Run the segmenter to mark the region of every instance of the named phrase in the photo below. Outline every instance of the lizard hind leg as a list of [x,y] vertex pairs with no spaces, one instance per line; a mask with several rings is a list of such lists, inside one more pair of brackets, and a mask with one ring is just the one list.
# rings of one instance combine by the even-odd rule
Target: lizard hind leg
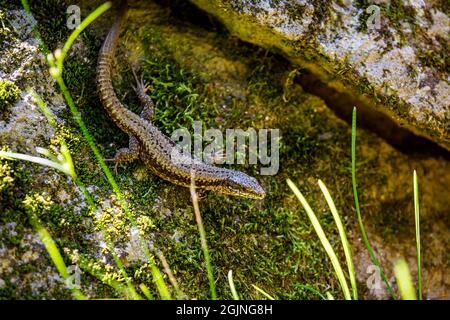
[[136,160],[139,156],[140,148],[138,140],[135,137],[131,136],[129,140],[129,147],[127,148],[122,148],[118,150],[114,158],[115,166],[115,172],[117,175],[117,169],[119,164]]
[[[151,98],[146,93],[148,89],[141,76],[139,80],[133,68],[132,70],[134,76],[136,80],[136,87],[134,88],[137,94],[139,100],[143,106],[143,108],[140,114],[140,117],[148,121],[152,120],[154,113],[154,104]],[[139,142],[134,136],[130,136],[128,148],[122,148],[118,150],[116,154],[114,159],[115,165],[115,173],[117,174],[118,165],[122,163],[129,162],[133,161],[139,158],[140,148]]]
[[135,90],[139,100],[143,106],[142,112],[141,112],[140,116],[144,119],[150,121],[152,120],[154,113],[154,104],[151,98],[147,93],[148,89],[148,85],[144,82],[142,77],[139,79],[133,69],[133,73],[136,80],[136,85]]

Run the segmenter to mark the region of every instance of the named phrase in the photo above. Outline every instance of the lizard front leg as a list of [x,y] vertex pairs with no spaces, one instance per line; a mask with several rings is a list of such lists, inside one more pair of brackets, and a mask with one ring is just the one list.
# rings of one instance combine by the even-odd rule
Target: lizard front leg
[[139,142],[138,141],[134,136],[130,136],[129,141],[129,147],[127,148],[122,148],[118,150],[114,158],[115,166],[115,172],[117,175],[117,169],[118,165],[122,163],[127,162],[133,161],[139,158],[140,148]]

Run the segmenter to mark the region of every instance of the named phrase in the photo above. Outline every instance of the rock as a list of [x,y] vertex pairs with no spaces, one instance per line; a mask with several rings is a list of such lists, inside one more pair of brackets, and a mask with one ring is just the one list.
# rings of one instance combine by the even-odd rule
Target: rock
[[[57,115],[65,106],[61,95],[54,90],[54,81],[49,74],[44,55],[39,50],[39,44],[32,32],[36,22],[32,17],[27,17],[24,10],[8,10],[7,15],[10,23],[0,28],[0,34],[3,35],[0,45],[0,83],[7,84],[2,87],[8,90],[8,96],[15,99],[5,99],[4,113],[0,107],[0,140],[4,146],[6,144],[15,151],[21,151],[25,145],[28,152],[33,151],[43,140],[50,139],[54,133],[52,128],[40,110],[32,100],[32,96],[26,89],[31,88],[37,92],[40,96],[45,98],[48,108]],[[8,102],[8,108],[6,111],[6,102]]]
[[341,92],[350,92],[357,102],[357,107],[373,107],[385,113],[417,134],[427,137],[450,150],[450,97],[448,48],[450,28],[449,8],[443,1],[373,1],[373,5],[365,1],[315,1],[311,0],[281,1],[264,0],[254,1],[191,0],[195,5],[216,17],[236,36],[245,41],[273,50],[280,51],[292,62],[306,68],[330,86],[336,88]]

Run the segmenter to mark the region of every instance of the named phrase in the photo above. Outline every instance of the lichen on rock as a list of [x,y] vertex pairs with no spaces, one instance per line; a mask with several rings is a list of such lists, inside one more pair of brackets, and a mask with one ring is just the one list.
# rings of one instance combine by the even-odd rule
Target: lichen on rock
[[7,110],[5,109],[8,107],[14,102],[17,100],[21,92],[19,88],[12,82],[8,80],[1,80],[0,78],[0,113],[2,113]]
[[215,16],[235,35],[244,40],[267,48],[280,50],[291,61],[310,70],[326,82],[330,82],[341,91],[352,93],[357,102],[361,93],[370,100],[362,99],[359,104],[380,110],[411,130],[432,140],[450,150],[450,96],[448,44],[450,40],[450,18],[440,2],[408,1],[376,1],[372,3],[365,1],[276,1],[270,0],[252,1],[192,0],[193,3]]

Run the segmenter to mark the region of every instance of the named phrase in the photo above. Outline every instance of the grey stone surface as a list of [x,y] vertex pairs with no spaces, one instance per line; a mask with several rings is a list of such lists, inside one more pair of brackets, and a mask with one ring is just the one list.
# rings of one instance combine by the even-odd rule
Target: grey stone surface
[[292,62],[310,70],[331,86],[341,91],[351,92],[361,105],[373,107],[388,114],[400,124],[423,136],[430,138],[450,150],[450,99],[448,46],[450,30],[447,1],[391,1],[387,0],[369,1],[259,0],[255,1],[245,0],[191,0],[194,4],[218,18],[233,34],[243,40],[263,47],[280,51]]

